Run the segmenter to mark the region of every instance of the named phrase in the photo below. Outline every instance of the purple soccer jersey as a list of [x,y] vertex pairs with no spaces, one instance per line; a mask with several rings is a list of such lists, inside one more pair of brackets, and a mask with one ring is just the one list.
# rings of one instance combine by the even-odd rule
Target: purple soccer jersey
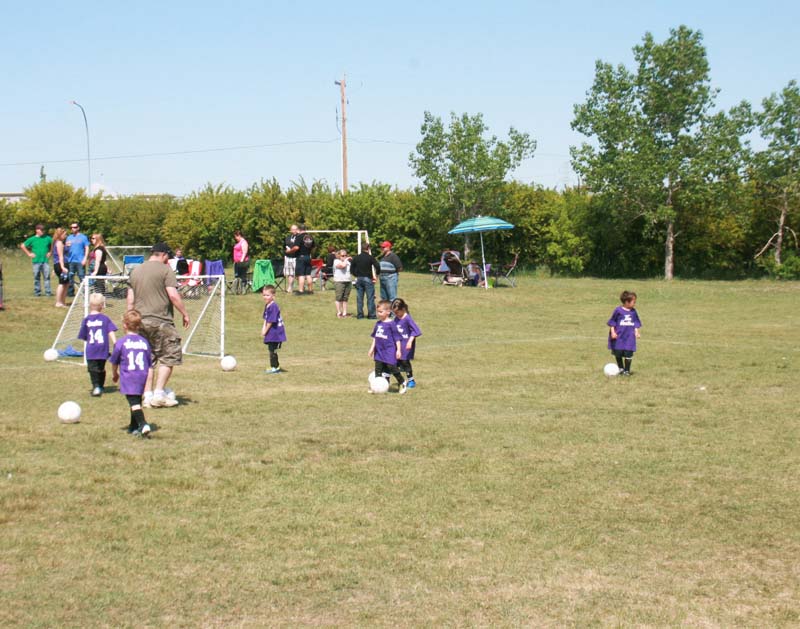
[[410,337],[418,337],[422,335],[420,328],[408,313],[402,318],[395,318],[393,322],[397,333],[401,339],[401,360],[412,360],[414,356],[416,344],[414,342],[410,350],[406,348],[407,343]]
[[277,303],[273,301],[265,307],[263,317],[264,321],[272,324],[264,337],[264,343],[277,342],[286,342],[286,336],[284,324]]
[[374,360],[393,365],[397,365],[396,348],[396,344],[399,340],[402,344],[402,339],[397,332],[393,321],[389,320],[377,322],[371,335],[375,340],[375,345]]
[[109,333],[117,330],[116,326],[104,313],[90,313],[82,322],[77,338],[86,341],[85,352],[87,360],[106,360],[109,355]]
[[148,371],[152,364],[151,349],[147,339],[137,334],[128,334],[117,341],[109,360],[113,364],[119,365],[120,377],[120,393],[131,395],[141,395],[144,391]]
[[607,323],[608,326],[613,327],[618,336],[617,339],[612,339],[609,330],[608,345],[608,349],[613,350],[623,350],[636,351],[636,341],[635,330],[642,326],[641,321],[635,309],[626,309],[621,306],[617,306]]

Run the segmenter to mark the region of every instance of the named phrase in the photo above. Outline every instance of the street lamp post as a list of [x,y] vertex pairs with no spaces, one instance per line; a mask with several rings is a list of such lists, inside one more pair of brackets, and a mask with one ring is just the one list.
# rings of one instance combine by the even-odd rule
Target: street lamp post
[[91,166],[90,149],[89,132],[88,123],[85,111],[83,107],[76,101],[72,100],[70,103],[80,108],[81,112],[82,112],[85,125],[86,136],[87,150],[87,161],[88,177],[87,196],[91,196]]

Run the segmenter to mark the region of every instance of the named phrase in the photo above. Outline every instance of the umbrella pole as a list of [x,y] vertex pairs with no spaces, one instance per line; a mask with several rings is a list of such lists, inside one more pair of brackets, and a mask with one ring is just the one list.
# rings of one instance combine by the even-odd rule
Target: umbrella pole
[[481,247],[482,253],[483,270],[484,278],[485,290],[488,290],[488,280],[486,264],[485,259],[484,247],[483,236],[483,232],[480,232]]

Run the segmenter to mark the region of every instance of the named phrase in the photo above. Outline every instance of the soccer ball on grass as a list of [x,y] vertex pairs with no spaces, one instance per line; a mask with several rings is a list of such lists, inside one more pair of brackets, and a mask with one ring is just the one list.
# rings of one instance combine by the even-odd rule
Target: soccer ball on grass
[[606,377],[616,377],[619,373],[619,368],[616,363],[608,363],[604,366],[603,370]]
[[75,401],[66,401],[59,406],[57,413],[61,423],[68,424],[78,423],[81,415],[81,407]]
[[45,361],[51,362],[57,360],[59,355],[57,350],[54,348],[50,348],[45,351],[43,356]]
[[374,377],[370,383],[370,388],[373,393],[381,393],[379,394],[387,393],[389,389],[389,382],[385,378],[381,377]]
[[221,359],[220,364],[222,370],[227,372],[235,370],[237,363],[236,359],[231,355],[226,355]]

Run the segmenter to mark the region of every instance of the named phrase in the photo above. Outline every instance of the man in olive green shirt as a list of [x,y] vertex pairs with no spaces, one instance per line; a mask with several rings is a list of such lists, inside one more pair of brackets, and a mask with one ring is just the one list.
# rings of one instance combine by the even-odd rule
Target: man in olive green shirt
[[182,364],[181,338],[175,326],[173,318],[173,306],[182,314],[183,328],[188,328],[190,319],[177,288],[176,277],[168,263],[173,254],[165,243],[158,243],[152,247],[150,258],[131,272],[127,297],[127,310],[136,309],[142,315],[142,326],[139,333],[146,338],[150,344],[154,360],[158,366],[153,387],[153,368],[149,372],[144,394],[144,406],[159,407],[168,407],[177,405],[178,401],[167,396],[165,389],[174,366]]

